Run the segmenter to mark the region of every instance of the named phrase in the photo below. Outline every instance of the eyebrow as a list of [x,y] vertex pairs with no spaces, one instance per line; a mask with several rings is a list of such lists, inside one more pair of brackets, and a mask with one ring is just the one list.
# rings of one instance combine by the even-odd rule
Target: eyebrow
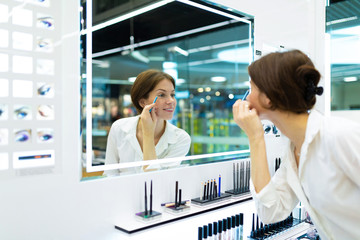
[[[160,91],[167,92],[167,90],[163,89],[158,89],[155,91]],[[175,92],[175,90],[170,91],[173,92]]]

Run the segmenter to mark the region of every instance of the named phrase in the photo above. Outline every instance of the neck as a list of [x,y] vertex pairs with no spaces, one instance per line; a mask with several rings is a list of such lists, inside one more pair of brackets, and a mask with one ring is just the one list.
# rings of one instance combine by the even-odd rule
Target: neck
[[309,114],[307,113],[298,114],[286,112],[282,112],[276,111],[273,118],[268,120],[272,121],[275,125],[281,132],[283,134],[288,137],[295,146],[297,152],[300,152],[301,147],[304,141]]

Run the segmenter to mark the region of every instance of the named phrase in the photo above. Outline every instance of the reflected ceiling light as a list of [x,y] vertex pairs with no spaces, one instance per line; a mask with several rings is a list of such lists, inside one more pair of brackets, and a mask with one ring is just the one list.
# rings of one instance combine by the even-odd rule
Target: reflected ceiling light
[[209,100],[207,101],[211,100],[211,96],[209,95],[207,95],[206,98],[206,100]]
[[213,76],[215,77],[211,77],[211,81],[216,82],[225,82],[226,80],[226,78],[222,76]]
[[150,61],[148,58],[143,55],[138,51],[132,51],[131,54],[132,57],[140,61],[145,63],[149,63]]
[[200,103],[204,103],[205,102],[204,98],[200,98]]
[[187,56],[190,54],[185,50],[184,50],[177,46],[172,47],[168,48],[168,51],[171,52],[179,52],[177,53],[181,54],[185,56]]
[[163,69],[173,69],[177,68],[177,63],[173,62],[163,62],[162,67],[163,65]]
[[176,84],[176,85],[180,85],[186,82],[186,80],[181,78],[175,80]]
[[205,90],[206,92],[210,92],[211,90],[211,88],[210,87],[206,87]]
[[343,79],[345,83],[346,82],[353,82],[358,80],[357,77],[353,76],[351,77],[346,77]]
[[216,96],[220,96],[221,93],[218,91],[216,91],[215,94]]
[[[152,10],[158,8],[171,2],[176,1],[174,0],[162,0],[164,1],[157,2],[153,4],[147,6],[128,13],[121,16],[115,18],[94,26],[90,28],[91,32],[93,32],[109,26],[120,22],[133,17]],[[84,31],[86,32],[81,34],[86,34],[88,30],[88,29]]]
[[129,77],[128,80],[130,82],[135,82],[136,78],[137,77]]
[[204,89],[203,88],[199,88],[196,90],[200,93],[204,92]]
[[243,18],[230,14],[214,9],[200,4],[198,3],[193,2],[188,0],[176,0],[178,1],[195,7],[220,15],[237,20],[245,23],[250,24],[251,22]]
[[230,94],[228,95],[229,99],[233,99],[234,97],[234,95],[232,94]]
[[217,56],[220,60],[228,62],[237,63],[244,63],[248,64],[249,62],[249,60],[250,52],[248,47],[245,47],[241,48],[237,48],[224,50],[219,52]]
[[333,24],[342,23],[354,20],[356,20],[359,18],[356,16],[351,16],[353,17],[344,18],[331,21],[327,22],[326,21],[326,26],[333,25]]

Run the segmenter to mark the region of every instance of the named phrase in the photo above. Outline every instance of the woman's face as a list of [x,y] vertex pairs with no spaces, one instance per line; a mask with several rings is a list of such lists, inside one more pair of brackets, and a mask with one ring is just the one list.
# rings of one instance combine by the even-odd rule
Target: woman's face
[[175,90],[173,85],[171,81],[167,79],[162,79],[149,94],[149,98],[145,100],[147,105],[153,103],[154,99],[157,97],[156,103],[155,106],[155,112],[158,117],[159,118],[167,120],[172,120],[173,116],[176,106],[177,103],[175,97]]

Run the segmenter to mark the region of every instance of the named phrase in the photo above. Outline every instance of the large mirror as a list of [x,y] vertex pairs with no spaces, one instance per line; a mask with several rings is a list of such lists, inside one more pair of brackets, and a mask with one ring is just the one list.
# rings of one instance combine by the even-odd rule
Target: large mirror
[[[173,117],[169,122],[175,126],[184,130],[190,135],[191,143],[185,158],[168,160],[176,163],[177,167],[231,159],[235,156],[245,156],[249,147],[246,135],[235,123],[232,116],[232,105],[238,99],[243,97],[249,86],[247,67],[253,59],[253,17],[235,10],[206,1],[191,1],[181,0],[151,1],[145,0],[111,1],[82,1],[82,24],[81,47],[82,51],[81,88],[81,127],[83,162],[84,167],[83,176],[101,175],[103,170],[134,167],[143,163],[105,164],[106,149],[109,131],[115,120],[132,117],[138,114],[131,101],[130,90],[134,80],[140,73],[148,69],[158,69],[171,75],[176,81],[175,96],[177,104]],[[168,161],[163,159],[158,161],[162,163]]]

